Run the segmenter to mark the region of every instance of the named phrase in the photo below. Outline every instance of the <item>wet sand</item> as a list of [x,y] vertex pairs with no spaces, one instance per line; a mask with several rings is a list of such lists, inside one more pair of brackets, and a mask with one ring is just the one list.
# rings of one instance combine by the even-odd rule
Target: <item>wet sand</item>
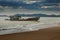
[[0,35],[0,40],[60,40],[60,25],[59,27],[55,27],[51,28],[41,29],[37,31],[28,32],[18,33],[5,35]]

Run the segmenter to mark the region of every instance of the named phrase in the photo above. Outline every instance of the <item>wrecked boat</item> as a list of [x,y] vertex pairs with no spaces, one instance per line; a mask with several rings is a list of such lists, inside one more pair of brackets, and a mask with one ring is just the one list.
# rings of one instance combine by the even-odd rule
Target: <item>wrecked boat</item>
[[38,16],[36,15],[38,14],[16,14],[8,17],[11,18],[8,20],[15,21],[38,21],[40,17]]

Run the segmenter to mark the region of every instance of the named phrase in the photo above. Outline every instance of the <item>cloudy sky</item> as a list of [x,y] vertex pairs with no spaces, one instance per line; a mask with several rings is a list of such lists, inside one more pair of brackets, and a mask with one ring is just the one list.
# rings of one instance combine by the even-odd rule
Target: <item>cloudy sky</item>
[[31,1],[35,1],[46,2],[50,2],[54,3],[58,2],[56,3],[60,2],[60,0],[0,0],[1,1],[26,1],[27,2]]

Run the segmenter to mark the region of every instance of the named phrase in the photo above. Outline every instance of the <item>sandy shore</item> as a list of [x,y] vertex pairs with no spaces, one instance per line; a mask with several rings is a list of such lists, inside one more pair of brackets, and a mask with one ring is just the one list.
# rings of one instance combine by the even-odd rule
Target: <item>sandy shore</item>
[[11,34],[5,35],[0,35],[0,40],[60,40],[60,25],[59,27],[55,27],[51,28],[41,29],[37,31],[28,32],[20,33]]

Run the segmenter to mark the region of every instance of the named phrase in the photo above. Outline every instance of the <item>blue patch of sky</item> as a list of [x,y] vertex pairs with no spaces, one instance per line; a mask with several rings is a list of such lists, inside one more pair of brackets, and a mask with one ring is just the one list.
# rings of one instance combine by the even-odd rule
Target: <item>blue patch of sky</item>
[[[23,1],[25,0],[21,0],[17,2],[15,1],[17,0],[8,0],[10,1],[4,0],[0,0],[0,5],[3,6],[13,6],[15,8],[21,6],[28,9],[40,9],[38,8],[42,5],[39,4],[42,4],[47,5],[44,3],[60,3],[60,0],[42,0],[44,1],[38,0],[41,2],[37,2],[30,4],[25,4]],[[56,4],[46,4],[48,5],[52,5],[50,6],[54,5],[58,5]],[[40,6],[39,7],[39,5],[40,5]]]

